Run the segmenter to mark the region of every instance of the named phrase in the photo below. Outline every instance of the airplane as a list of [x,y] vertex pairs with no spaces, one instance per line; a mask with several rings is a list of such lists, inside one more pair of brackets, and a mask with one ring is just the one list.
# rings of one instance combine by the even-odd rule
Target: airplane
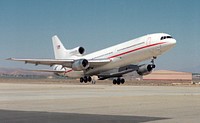
[[[124,84],[125,80],[122,75],[135,71],[141,76],[145,75],[150,74],[155,67],[156,67],[154,61],[157,57],[161,55],[176,45],[176,41],[171,35],[164,33],[153,33],[155,34],[150,34],[131,40],[101,50],[85,55],[85,50],[83,47],[79,46],[75,48],[71,49],[66,49],[60,40],[56,35],[52,37],[53,47],[54,51],[55,59],[26,59],[8,58],[7,60],[17,61],[21,61],[27,63],[38,65],[48,65],[54,68],[51,70],[37,70],[35,71],[48,72],[53,72],[54,74],[74,78],[80,78],[81,83],[86,82],[84,83],[90,82],[95,80],[94,75],[99,80],[105,80],[103,79],[113,78],[113,84]],[[151,60],[149,64],[139,64],[141,61]]]

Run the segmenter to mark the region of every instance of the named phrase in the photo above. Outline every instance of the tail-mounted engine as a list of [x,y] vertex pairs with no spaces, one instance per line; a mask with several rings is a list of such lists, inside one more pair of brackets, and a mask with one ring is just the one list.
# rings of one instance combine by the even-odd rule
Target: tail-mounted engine
[[155,65],[153,64],[145,64],[141,66],[140,65],[137,71],[138,74],[142,76],[142,75],[146,75],[150,74],[155,67]]
[[69,50],[69,54],[72,55],[83,55],[85,53],[85,49],[82,47],[76,47],[76,48]]
[[86,70],[89,66],[89,64],[88,60],[84,59],[78,59],[80,60],[76,60],[72,65],[72,69],[76,71]]

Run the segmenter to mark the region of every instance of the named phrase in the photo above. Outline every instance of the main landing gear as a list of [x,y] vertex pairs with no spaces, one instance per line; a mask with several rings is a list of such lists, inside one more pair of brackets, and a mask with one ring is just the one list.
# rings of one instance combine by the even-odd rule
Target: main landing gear
[[92,84],[95,84],[96,82],[96,80],[90,76],[85,76],[80,78],[80,83],[82,83],[85,82],[83,83],[92,82]]
[[113,79],[113,84],[119,84],[117,85],[124,84],[125,80],[125,79],[118,77],[117,79]]
[[80,80],[81,83],[85,82],[85,83],[93,81],[91,80],[93,79],[89,76],[83,76],[85,77],[81,77]]

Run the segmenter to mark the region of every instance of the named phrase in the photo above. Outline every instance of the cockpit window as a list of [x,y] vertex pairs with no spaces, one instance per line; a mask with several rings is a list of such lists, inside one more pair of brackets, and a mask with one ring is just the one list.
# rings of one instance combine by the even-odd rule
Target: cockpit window
[[169,39],[170,38],[174,38],[170,36],[162,36],[160,40]]

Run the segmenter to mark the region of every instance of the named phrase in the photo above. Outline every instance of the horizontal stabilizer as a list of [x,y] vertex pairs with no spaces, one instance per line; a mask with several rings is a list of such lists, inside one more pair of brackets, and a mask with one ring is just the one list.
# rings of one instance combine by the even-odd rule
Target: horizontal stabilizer
[[62,70],[53,70],[44,69],[40,70],[27,70],[29,71],[40,72],[44,72],[57,73],[64,73],[66,71]]

